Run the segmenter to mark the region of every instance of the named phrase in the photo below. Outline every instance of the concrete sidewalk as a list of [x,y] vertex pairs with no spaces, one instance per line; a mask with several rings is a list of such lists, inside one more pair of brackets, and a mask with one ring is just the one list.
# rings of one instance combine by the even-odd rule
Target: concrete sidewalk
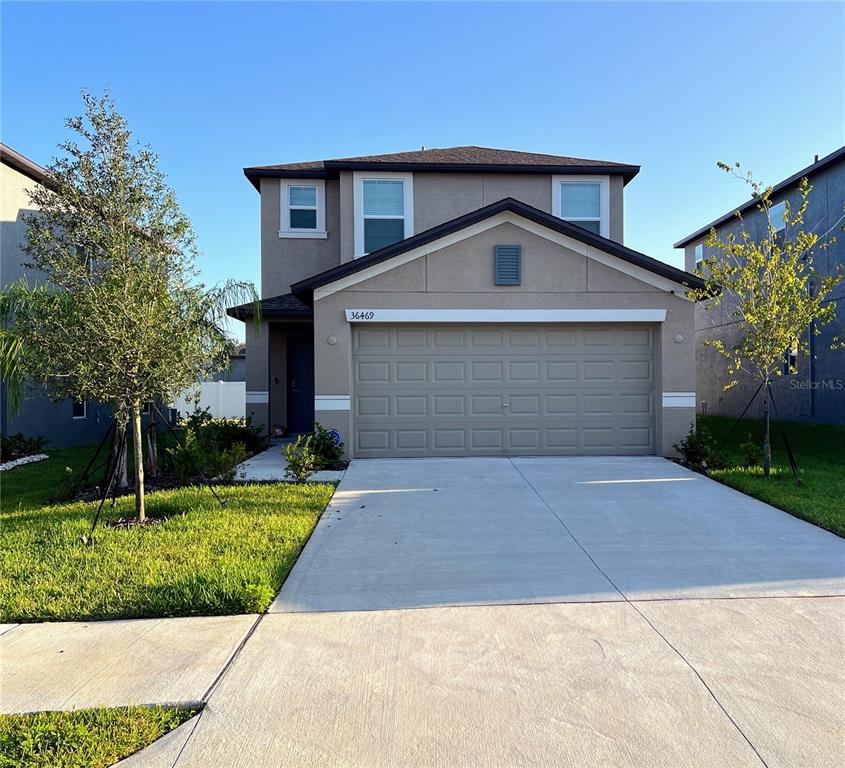
[[[256,482],[285,481],[286,460],[281,445],[273,445],[267,449],[248,459],[239,466],[236,472],[236,480],[242,482]],[[313,474],[310,479],[311,482],[339,482],[342,478],[345,471],[321,471]]]
[[29,624],[13,625],[0,636],[0,664],[3,668],[0,689],[0,713],[15,713],[48,710],[64,710],[101,706],[195,703],[203,698],[257,619],[255,615],[236,616]]

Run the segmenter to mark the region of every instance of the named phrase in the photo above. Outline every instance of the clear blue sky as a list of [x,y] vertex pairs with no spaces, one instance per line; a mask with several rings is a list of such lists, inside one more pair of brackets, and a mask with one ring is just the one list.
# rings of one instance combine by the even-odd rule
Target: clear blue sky
[[209,284],[229,277],[259,281],[258,195],[242,174],[243,166],[466,144],[511,148],[641,164],[642,171],[626,190],[625,235],[627,245],[679,266],[682,259],[671,243],[747,198],[745,188],[716,169],[716,160],[738,161],[774,183],[845,143],[845,7],[842,3],[514,4],[32,3],[2,3],[2,141],[43,164],[66,134],[62,118],[80,111],[80,89],[110,89],[138,138],[153,145],[198,233],[203,277]]

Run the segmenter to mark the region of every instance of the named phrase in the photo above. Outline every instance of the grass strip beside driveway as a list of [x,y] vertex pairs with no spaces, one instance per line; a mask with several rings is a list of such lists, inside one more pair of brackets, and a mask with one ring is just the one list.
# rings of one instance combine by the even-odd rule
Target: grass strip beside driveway
[[[773,474],[768,478],[764,477],[760,466],[746,468],[742,466],[743,450],[740,446],[751,437],[753,443],[762,446],[763,425],[761,420],[744,420],[736,428],[724,450],[730,466],[724,469],[713,470],[708,474],[715,479],[778,508],[833,532],[840,536],[845,535],[845,425],[816,425],[790,422],[783,425],[800,471],[801,485],[797,484],[792,474],[778,424],[772,423]],[[717,445],[721,445],[736,420],[727,417],[710,416],[699,417],[698,424],[708,430],[714,438]]]
[[[141,528],[98,527],[93,547],[80,544],[80,536],[88,532],[97,504],[84,502],[27,509],[22,506],[3,514],[0,532],[0,622],[58,621],[250,613],[264,611],[280,588],[332,494],[333,486],[325,484],[275,484],[216,487],[227,503],[222,509],[206,487],[200,486],[150,493],[147,502],[148,516],[165,515],[166,521]],[[116,507],[104,507],[105,520],[134,516],[134,500],[129,496],[119,498]]]
[[197,713],[197,709],[137,707],[102,708],[61,712],[44,712],[16,715],[0,715],[0,767],[7,768],[26,766],[33,768],[105,768],[147,746]]

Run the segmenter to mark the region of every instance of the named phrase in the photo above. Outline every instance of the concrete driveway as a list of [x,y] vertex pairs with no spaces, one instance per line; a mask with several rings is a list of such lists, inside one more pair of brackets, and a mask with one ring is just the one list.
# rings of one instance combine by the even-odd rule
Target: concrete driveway
[[540,459],[355,460],[279,596],[213,694],[172,765],[179,766],[570,766],[838,766],[845,762],[845,688],[842,669],[845,632],[845,541],[659,458],[544,458]]

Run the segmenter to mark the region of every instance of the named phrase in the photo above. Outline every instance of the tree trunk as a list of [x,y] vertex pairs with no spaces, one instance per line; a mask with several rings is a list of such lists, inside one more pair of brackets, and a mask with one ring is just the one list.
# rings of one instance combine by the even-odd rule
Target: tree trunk
[[146,469],[150,477],[156,477],[157,473],[157,428],[154,420],[151,421],[147,429],[147,464]]
[[770,431],[770,416],[768,386],[768,382],[766,382],[766,391],[764,395],[763,407],[764,427],[763,460],[763,464],[764,476],[769,477],[771,468],[771,454]]
[[114,485],[117,490],[127,490],[129,487],[127,472],[127,453],[126,449],[127,435],[127,423],[117,423],[112,447],[113,457],[117,459],[118,463],[115,470]]
[[141,426],[141,407],[140,403],[135,403],[132,408],[131,415],[133,430],[134,464],[135,492],[136,511],[139,522],[145,521],[144,478],[143,453],[143,446]]

